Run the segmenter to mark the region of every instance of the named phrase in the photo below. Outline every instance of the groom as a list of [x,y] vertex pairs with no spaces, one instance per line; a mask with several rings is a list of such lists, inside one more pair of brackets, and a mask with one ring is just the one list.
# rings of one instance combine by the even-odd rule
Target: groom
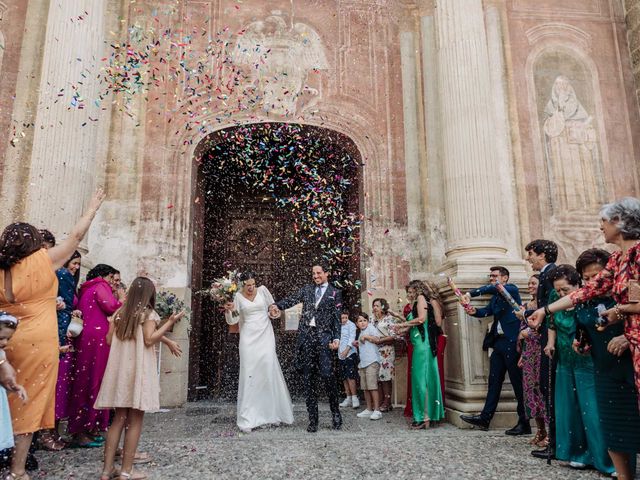
[[328,283],[329,271],[325,265],[317,263],[312,268],[313,284],[306,285],[293,295],[270,306],[269,312],[272,317],[279,317],[282,311],[302,302],[303,308],[298,330],[295,360],[298,370],[302,372],[309,422],[307,432],[317,432],[318,426],[318,373],[324,383],[329,399],[333,428],[337,430],[342,427],[342,419],[340,414],[337,384],[333,372],[333,361],[334,351],[338,349],[340,334],[340,312],[342,300],[341,291]]

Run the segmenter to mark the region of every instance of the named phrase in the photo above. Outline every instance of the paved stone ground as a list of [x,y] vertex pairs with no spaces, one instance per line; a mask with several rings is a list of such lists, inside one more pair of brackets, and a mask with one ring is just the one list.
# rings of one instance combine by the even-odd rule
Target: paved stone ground
[[[344,426],[341,432],[330,430],[330,416],[327,405],[321,407],[320,431],[314,435],[306,432],[307,419],[303,403],[295,405],[295,425],[257,430],[249,434],[240,433],[235,426],[235,405],[199,402],[168,412],[147,415],[140,449],[152,453],[154,462],[144,468],[152,479],[349,479],[563,479],[596,479],[601,477],[596,471],[574,471],[556,461],[551,466],[530,456],[529,437],[506,437],[501,430],[485,432],[459,429],[450,425],[444,425],[424,431],[409,431],[401,410],[395,410],[376,422],[356,417],[353,409],[344,410]],[[57,480],[68,479],[97,479],[101,469],[101,449],[81,450],[76,449],[55,453],[38,452],[42,470],[32,478]]]

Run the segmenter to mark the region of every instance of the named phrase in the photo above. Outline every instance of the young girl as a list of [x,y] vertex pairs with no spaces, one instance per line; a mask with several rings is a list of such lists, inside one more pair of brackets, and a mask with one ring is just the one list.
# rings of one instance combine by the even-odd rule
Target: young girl
[[4,350],[10,339],[15,332],[18,325],[18,320],[14,317],[4,312],[0,312],[0,450],[11,448],[14,446],[14,441],[9,408],[6,390],[15,393],[21,398],[23,402],[27,402],[27,395],[23,386],[16,384],[16,378],[15,371],[7,361]]
[[[184,311],[171,315],[164,325],[158,329],[159,316],[155,311],[155,286],[149,278],[139,277],[131,283],[125,302],[114,315],[109,327],[107,341],[111,346],[108,363],[94,409],[115,409],[115,415],[109,428],[105,445],[104,464],[101,480],[117,479],[124,480],[131,479],[134,458],[142,428],[144,412],[159,410],[159,381],[156,370],[156,356],[154,346],[162,340],[164,334],[184,315]],[[122,472],[116,473],[114,466],[114,460],[121,433],[126,426],[123,451]]]

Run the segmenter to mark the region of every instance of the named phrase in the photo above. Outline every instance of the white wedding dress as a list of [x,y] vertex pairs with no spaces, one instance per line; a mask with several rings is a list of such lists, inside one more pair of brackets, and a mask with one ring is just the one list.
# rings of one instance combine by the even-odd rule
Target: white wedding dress
[[239,342],[240,369],[237,408],[237,425],[241,430],[246,431],[266,424],[293,423],[293,409],[290,395],[276,354],[274,330],[268,315],[268,307],[275,302],[266,286],[260,286],[252,302],[239,293],[234,298],[235,310],[240,315],[233,317],[230,312],[226,312],[225,317],[228,324],[239,324],[240,337]]

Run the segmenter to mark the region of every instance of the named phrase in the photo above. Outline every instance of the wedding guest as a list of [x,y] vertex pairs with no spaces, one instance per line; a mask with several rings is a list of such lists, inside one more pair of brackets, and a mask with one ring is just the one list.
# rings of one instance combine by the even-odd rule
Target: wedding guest
[[39,230],[42,236],[43,240],[43,248],[49,249],[50,248],[54,247],[56,244],[56,239],[55,237],[49,230],[45,229],[41,229]]
[[[406,417],[412,418],[413,416],[411,393],[412,392],[411,377],[412,356],[413,352],[413,346],[407,334],[406,342],[407,350],[407,386],[405,408],[402,414]],[[405,320],[411,312],[415,298],[411,298],[410,291],[408,283],[405,287],[405,292],[407,296],[407,303],[403,308],[402,316]],[[413,294],[413,289],[410,290]]]
[[[540,340],[538,332],[528,327],[524,315],[522,315],[518,343],[521,350],[521,355],[517,365],[522,369],[522,384],[527,418],[535,420],[537,428],[536,434],[529,444],[541,447],[547,447],[548,441],[546,427],[547,420],[544,399],[540,390],[540,361],[541,357]],[[539,274],[534,274],[528,280],[528,291],[532,297],[524,306],[526,310],[535,310],[537,306],[537,292],[539,284]]]
[[87,211],[70,232],[69,237],[54,247],[47,250],[42,248],[43,240],[38,230],[31,225],[24,223],[15,223],[8,226],[0,238],[0,292],[0,310],[21,318],[20,327],[6,346],[7,358],[17,371],[17,382],[24,385],[30,401],[25,404],[19,399],[9,399],[13,423],[15,444],[10,475],[15,479],[28,480],[29,476],[25,470],[25,464],[33,433],[39,430],[53,428],[55,423],[55,393],[58,365],[59,347],[55,309],[57,289],[57,281],[54,271],[62,266],[83,239],[104,198],[103,190],[98,190],[90,202]]
[[84,321],[83,331],[75,340],[76,358],[72,388],[72,396],[69,403],[69,417],[68,432],[74,435],[76,445],[82,447],[101,447],[103,438],[100,434],[107,429],[110,412],[93,408],[101,384],[108,359],[110,347],[106,340],[109,325],[108,318],[123,304],[114,296],[111,285],[115,269],[109,265],[98,264],[87,273],[86,280],[80,287],[78,309],[82,312]]
[[11,418],[7,396],[7,390],[18,395],[24,403],[28,400],[26,392],[23,386],[16,383],[16,372],[7,360],[5,350],[8,342],[15,332],[18,325],[18,320],[5,312],[0,312],[0,367],[1,371],[0,378],[0,450],[11,449],[14,445],[14,441]]
[[413,350],[411,366],[411,380],[413,421],[410,429],[427,429],[431,421],[438,422],[444,418],[444,410],[437,363],[437,346],[425,326],[430,315],[434,315],[433,306],[429,301],[424,284],[417,279],[409,283],[408,297],[413,299],[413,305],[406,322],[396,325],[395,330],[399,333],[409,331],[410,340],[413,345]]
[[[574,339],[573,346],[575,352],[591,356],[593,360],[595,388],[601,425],[605,442],[619,478],[630,479],[636,470],[636,456],[640,451],[640,412],[638,408],[632,361],[628,341],[624,335],[624,324],[618,323],[604,329],[597,329],[598,305],[608,308],[614,307],[615,301],[609,297],[599,297],[576,306],[578,322],[587,332],[587,339],[591,342],[582,346],[579,338]],[[576,260],[576,268],[585,282],[589,282],[606,267],[610,257],[610,252],[595,248],[584,251]]]
[[383,298],[378,298],[373,301],[372,306],[374,325],[378,330],[381,336],[377,343],[379,348],[381,359],[378,382],[379,390],[378,395],[383,399],[380,405],[380,412],[386,412],[392,410],[392,403],[391,399],[392,389],[392,384],[395,374],[395,339],[390,328],[398,322],[393,313],[390,311],[388,302]]
[[348,407],[359,408],[360,404],[357,392],[356,381],[358,377],[357,356],[357,351],[353,344],[356,338],[356,326],[349,318],[349,312],[341,312],[341,331],[338,355],[341,377],[345,391],[345,400],[339,404],[342,407]]
[[444,354],[447,342],[447,337],[444,333],[442,327],[445,321],[445,306],[437,287],[433,282],[428,281],[424,281],[429,302],[432,307],[433,315],[429,316],[428,321],[428,327],[432,336],[437,344],[436,355],[438,363],[438,368],[443,404],[446,408],[445,392]]
[[[540,360],[540,373],[539,386],[545,402],[545,408],[548,412],[547,416],[548,426],[548,443],[546,447],[532,451],[531,455],[537,458],[548,459],[553,459],[555,455],[555,419],[553,399],[554,395],[553,388],[555,384],[556,360],[543,354],[544,349],[547,343],[547,326],[545,322],[538,329],[541,353]],[[539,272],[539,284],[536,299],[538,308],[544,308],[550,301],[550,297],[556,294],[551,283],[548,279],[548,275],[555,266],[558,255],[558,248],[555,242],[543,239],[535,239],[525,246],[526,258],[533,270]],[[528,311],[525,314],[526,318],[532,312]]]
[[606,242],[617,246],[621,249],[612,254],[605,268],[583,287],[551,304],[537,310],[529,316],[529,325],[536,328],[542,324],[546,315],[571,308],[576,305],[604,295],[610,295],[617,302],[614,307],[606,311],[604,315],[609,324],[625,323],[625,336],[629,343],[633,361],[636,390],[640,392],[640,287],[638,283],[640,279],[640,199],[629,197],[625,197],[619,201],[604,206],[600,213],[601,219],[600,227]]
[[[54,429],[40,432],[39,436],[40,446],[46,450],[59,451],[65,447],[65,442],[59,437],[58,430],[59,421],[68,417],[68,406],[72,381],[74,353],[67,332],[74,310],[74,306],[77,302],[76,291],[79,279],[81,260],[81,254],[76,250],[71,257],[56,273],[58,280],[58,298],[62,300],[64,307],[57,311],[58,327],[58,336],[60,348],[58,379],[56,385],[56,400],[55,404],[56,418],[56,425]],[[76,315],[81,312],[76,311]]]
[[[602,473],[609,475],[615,471],[612,462],[607,454],[602,431],[596,397],[593,361],[590,356],[576,354],[573,349],[573,341],[576,337],[577,313],[574,309],[554,313],[551,317],[545,354],[550,357],[557,353],[556,381],[554,398],[556,421],[556,450],[555,454],[557,459],[570,462],[570,467],[580,469],[592,466]],[[581,283],[580,275],[572,265],[561,265],[549,272],[549,278],[558,294],[562,298],[577,290]]]
[[502,266],[490,266],[489,284],[473,290],[467,294],[467,304],[469,298],[489,294],[493,295],[487,307],[479,308],[471,306],[467,307],[466,312],[473,317],[482,318],[493,316],[494,320],[483,344],[483,350],[493,349],[490,358],[488,389],[487,395],[482,412],[478,415],[460,415],[462,420],[483,430],[487,430],[497,409],[505,377],[507,372],[517,400],[518,424],[504,433],[508,435],[523,435],[532,433],[525,414],[522,387],[522,374],[517,365],[518,361],[517,342],[520,329],[520,322],[516,316],[513,308],[510,304],[498,290],[497,283],[501,284],[517,303],[522,304],[517,286],[508,282],[510,273],[508,269]]
[[[105,446],[104,463],[101,480],[119,479],[128,480],[132,478],[133,463],[143,425],[144,412],[159,410],[159,379],[156,369],[156,358],[155,347],[178,320],[184,316],[184,311],[172,314],[164,324],[159,327],[160,318],[154,309],[156,289],[152,281],[144,277],[138,277],[132,283],[124,303],[114,314],[113,321],[109,323],[106,341],[111,347],[103,379],[94,407],[98,409],[115,409],[113,421],[108,430]],[[116,472],[114,464],[117,447],[124,430],[124,441],[121,472]]]
[[360,333],[358,340],[354,342],[358,347],[360,360],[359,364],[360,386],[365,395],[366,405],[366,409],[356,415],[360,418],[368,418],[371,420],[378,420],[382,418],[382,414],[379,409],[380,401],[378,390],[378,379],[381,361],[380,353],[377,345],[380,339],[379,332],[369,321],[368,315],[361,311],[358,315],[356,323]]

